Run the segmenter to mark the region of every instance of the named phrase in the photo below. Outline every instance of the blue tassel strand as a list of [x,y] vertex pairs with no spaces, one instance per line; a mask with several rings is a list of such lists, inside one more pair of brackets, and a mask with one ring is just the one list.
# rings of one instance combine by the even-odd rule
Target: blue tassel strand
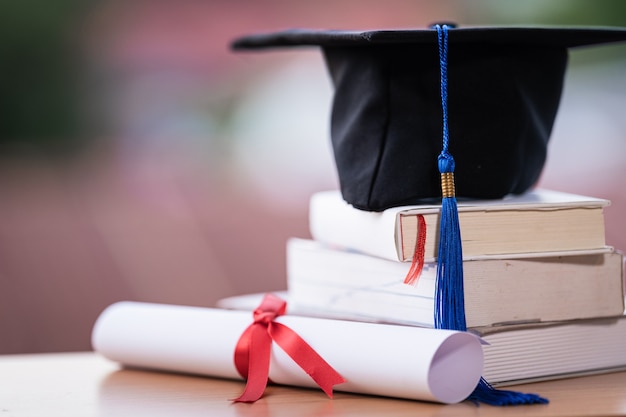
[[[441,76],[441,90],[443,117],[443,143],[442,150],[439,156],[438,165],[442,180],[442,203],[440,225],[440,233],[435,294],[435,328],[462,331],[467,331],[464,303],[463,270],[462,244],[454,182],[455,161],[448,149],[449,144],[447,98],[447,77],[448,25],[435,25],[438,35]],[[479,383],[468,399],[476,403],[480,402],[496,406],[530,404],[546,404],[548,400],[537,395],[504,390],[498,390],[492,387],[482,376]]]

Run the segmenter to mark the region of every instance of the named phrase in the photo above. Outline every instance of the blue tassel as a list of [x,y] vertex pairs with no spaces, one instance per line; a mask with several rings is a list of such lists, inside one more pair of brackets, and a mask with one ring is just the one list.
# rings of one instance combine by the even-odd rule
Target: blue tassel
[[536,394],[530,393],[523,393],[515,391],[503,390],[499,390],[492,387],[482,376],[476,388],[467,399],[475,403],[480,402],[495,406],[525,405],[534,404],[546,404],[550,402],[548,400]]
[[[455,161],[448,149],[449,140],[448,127],[447,94],[447,68],[448,26],[435,25],[438,35],[441,76],[441,90],[443,117],[443,143],[442,150],[439,156],[438,165],[441,174],[442,196],[442,203],[440,223],[440,234],[435,292],[435,328],[462,331],[467,331],[464,303],[463,270],[462,244],[454,182]],[[493,387],[482,377],[477,386],[468,399],[476,403],[481,402],[492,405],[546,404],[548,400],[535,394],[528,394],[512,391],[498,390]]]
[[455,197],[453,174],[454,170],[454,159],[445,151],[439,157],[439,168],[442,180],[442,201],[436,283],[435,296],[435,328],[466,331],[466,324],[464,303],[463,262],[461,237],[456,198]]

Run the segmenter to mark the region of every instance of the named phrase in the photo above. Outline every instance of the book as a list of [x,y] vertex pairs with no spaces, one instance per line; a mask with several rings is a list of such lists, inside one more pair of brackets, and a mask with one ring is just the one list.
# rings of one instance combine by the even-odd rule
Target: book
[[[623,254],[609,247],[596,251],[575,251],[552,253],[526,258],[496,257],[464,260],[465,315],[468,327],[497,326],[519,323],[534,323],[621,315],[624,311],[623,284]],[[426,263],[415,286],[402,283],[411,265],[330,246],[308,239],[291,238],[287,244],[287,287],[291,313],[354,320],[404,324],[433,327],[436,263]]]
[[[608,200],[542,189],[536,189],[522,195],[493,200],[459,201],[458,206],[464,257],[469,258],[487,255],[506,255],[581,250],[604,248],[605,244],[605,229],[604,208],[610,204]],[[311,197],[309,215],[310,231],[314,240],[353,249],[372,255],[398,261],[411,261],[415,252],[418,232],[425,233],[424,260],[429,261],[436,260],[439,230],[440,204],[396,207],[379,212],[370,212],[357,209],[345,202],[338,191],[317,192]],[[425,230],[418,230],[419,216],[423,216]]]
[[540,325],[507,326],[499,328],[490,327],[482,329],[471,329],[486,342],[483,346],[485,362],[483,375],[492,385],[501,386],[583,375],[611,372],[626,369],[626,317],[622,316],[617,318],[587,319]]

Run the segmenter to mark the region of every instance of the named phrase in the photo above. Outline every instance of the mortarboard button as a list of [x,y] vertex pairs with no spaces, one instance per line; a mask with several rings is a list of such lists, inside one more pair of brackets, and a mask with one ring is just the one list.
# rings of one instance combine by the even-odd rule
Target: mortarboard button
[[[293,30],[243,37],[232,43],[234,49],[304,46],[321,46],[335,90],[332,109],[331,137],[342,195],[347,202],[360,209],[378,211],[394,206],[419,203],[425,199],[439,198],[441,194],[437,157],[441,149],[442,116],[436,29],[417,30],[337,31]],[[448,77],[448,102],[450,149],[456,160],[456,196],[471,198],[500,198],[508,194],[525,192],[536,183],[544,166],[549,138],[560,101],[569,48],[622,41],[626,40],[626,29],[620,28],[505,27],[463,27],[449,30]]]
[[453,29],[457,27],[457,24],[453,22],[437,22],[430,25],[429,26],[430,28],[434,28],[437,26],[443,27],[446,26],[450,29]]

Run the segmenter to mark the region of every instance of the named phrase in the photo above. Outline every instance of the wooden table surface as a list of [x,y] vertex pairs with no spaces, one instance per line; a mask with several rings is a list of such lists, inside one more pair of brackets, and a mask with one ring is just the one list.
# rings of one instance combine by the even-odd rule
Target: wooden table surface
[[550,399],[551,403],[546,405],[507,407],[476,406],[468,402],[452,405],[443,405],[412,401],[341,393],[335,393],[334,399],[328,399],[321,391],[280,386],[269,386],[263,399],[253,404],[233,404],[228,400],[239,395],[244,386],[243,382],[192,376],[124,369],[94,353],[15,355],[0,356],[0,417],[25,416],[101,417],[110,416],[181,416],[298,417],[351,416],[495,416],[599,416],[626,415],[626,372],[622,372],[529,384],[512,388],[540,394]]

